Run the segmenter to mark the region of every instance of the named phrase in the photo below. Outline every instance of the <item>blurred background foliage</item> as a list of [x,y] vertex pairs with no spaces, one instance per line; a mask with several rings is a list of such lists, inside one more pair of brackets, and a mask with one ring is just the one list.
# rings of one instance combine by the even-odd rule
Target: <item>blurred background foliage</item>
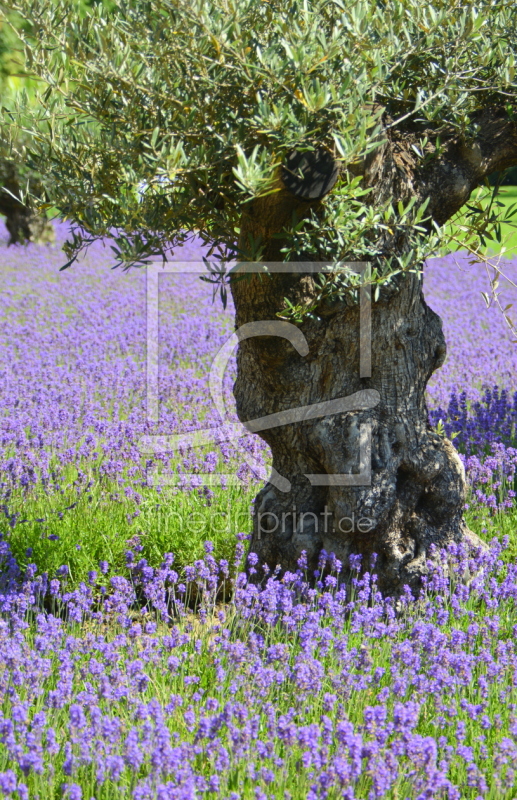
[[514,167],[506,171],[502,176],[499,172],[493,173],[490,177],[490,181],[491,185],[495,185],[498,181],[503,186],[513,186],[517,185],[517,167]]
[[[3,8],[0,17],[0,87],[2,94],[2,105],[8,105],[9,97],[19,91],[24,90],[31,94],[35,91],[38,83],[26,69],[24,47],[15,30],[27,30],[29,26],[20,15],[13,11]],[[92,8],[100,6],[108,12],[115,4],[110,0],[70,0],[70,4],[76,7],[80,13],[86,14]]]

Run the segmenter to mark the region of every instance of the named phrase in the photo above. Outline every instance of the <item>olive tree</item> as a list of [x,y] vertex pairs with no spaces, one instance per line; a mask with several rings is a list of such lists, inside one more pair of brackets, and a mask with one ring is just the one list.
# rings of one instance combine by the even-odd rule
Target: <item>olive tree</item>
[[[43,82],[38,111],[19,109],[19,126],[32,133],[29,157],[42,173],[49,199],[76,228],[66,248],[69,264],[88,243],[115,230],[118,261],[128,267],[182,244],[194,231],[210,248],[210,279],[232,291],[240,340],[235,396],[241,422],[267,418],[259,433],[272,449],[274,472],[256,499],[251,549],[267,564],[293,570],[303,549],[313,567],[322,547],[347,563],[350,553],[377,553],[380,584],[396,595],[406,584],[417,589],[431,546],[464,541],[480,544],[464,523],[465,476],[453,444],[429,426],[425,394],[428,378],[444,363],[446,348],[440,319],[424,301],[422,275],[425,258],[444,242],[444,227],[492,173],[517,165],[516,87],[514,71],[517,6],[505,0],[275,0],[129,0],[79,16],[65,1],[16,0],[14,7],[26,19],[26,64]],[[471,202],[469,224],[459,228],[484,246],[490,233],[490,212]],[[361,362],[360,296],[371,295],[371,364]],[[302,407],[309,410],[300,419],[268,424],[279,412]],[[245,336],[243,325],[258,322],[261,335]],[[348,407],[327,403],[353,395]],[[287,261],[294,271],[277,271]]]

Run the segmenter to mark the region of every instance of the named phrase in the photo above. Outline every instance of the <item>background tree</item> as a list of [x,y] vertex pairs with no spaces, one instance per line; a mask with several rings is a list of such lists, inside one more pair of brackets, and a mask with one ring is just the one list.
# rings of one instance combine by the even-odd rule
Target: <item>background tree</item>
[[8,150],[2,154],[0,149],[0,213],[5,216],[5,222],[9,235],[9,244],[19,244],[28,242],[45,243],[51,243],[55,241],[55,230],[45,215],[36,213],[25,198],[22,189],[23,181],[22,176],[23,172],[29,172],[27,177],[31,194],[35,195],[41,202],[41,184]]
[[[41,202],[43,195],[43,188],[36,173],[25,165],[23,161],[12,148],[8,136],[0,140],[0,213],[5,216],[9,237],[9,244],[31,241],[42,243],[55,242],[55,233],[53,227],[44,214],[36,214],[30,203],[30,197],[34,196]],[[7,19],[0,21],[0,85],[4,114],[8,113],[8,109],[13,103],[17,92],[24,91],[28,93],[34,88],[29,75],[25,73],[24,66],[23,49],[16,31],[22,25],[21,20],[11,13],[9,17],[11,24],[7,24]],[[28,189],[27,202],[24,202],[25,189]]]
[[[450,442],[429,428],[425,398],[426,381],[444,361],[446,349],[439,318],[426,304],[422,292],[422,262],[443,240],[443,227],[491,173],[517,165],[516,89],[514,71],[517,8],[504,0],[432,0],[296,0],[292,2],[245,0],[133,0],[79,15],[66,1],[47,3],[17,0],[15,7],[24,18],[27,65],[46,84],[37,109],[19,108],[19,125],[34,134],[27,154],[41,172],[49,199],[76,227],[66,250],[71,262],[87,243],[117,228],[117,259],[127,267],[184,242],[193,230],[211,246],[212,278],[230,286],[235,303],[237,327],[252,321],[281,319],[297,326],[309,345],[304,357],[287,340],[265,335],[240,342],[235,393],[239,417],[243,421],[368,390],[375,407],[271,428],[260,434],[272,448],[274,473],[286,480],[267,483],[257,497],[252,549],[267,563],[292,569],[303,549],[313,567],[322,546],[345,561],[350,553],[377,553],[381,588],[397,594],[405,584],[417,588],[432,544],[475,539],[462,520],[465,486],[462,464]],[[371,376],[360,377],[358,276],[344,261],[369,261],[370,267],[362,282],[373,288]],[[372,429],[372,484],[365,486],[313,485],[306,475],[358,472],[358,446],[364,424]],[[245,274],[242,268],[225,273],[230,258],[253,262],[322,261],[330,265],[323,274]],[[487,211],[477,204],[464,231],[468,243],[483,246],[493,230],[499,235],[491,204]],[[259,535],[258,514],[268,512],[284,522],[274,533]]]

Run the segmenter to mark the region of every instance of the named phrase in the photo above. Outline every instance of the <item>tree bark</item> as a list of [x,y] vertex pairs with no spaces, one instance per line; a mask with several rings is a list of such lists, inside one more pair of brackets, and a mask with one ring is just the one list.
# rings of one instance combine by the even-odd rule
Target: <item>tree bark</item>
[[[307,342],[309,352],[302,356],[287,339],[266,335],[249,338],[240,343],[237,357],[238,373],[234,389],[239,419],[244,422],[291,409],[332,400],[368,390],[380,399],[375,407],[275,426],[258,433],[271,447],[274,473],[288,480],[268,482],[257,494],[250,550],[272,569],[295,570],[302,550],[307,552],[309,571],[316,568],[321,549],[335,553],[346,569],[351,554],[362,554],[365,567],[372,552],[377,554],[376,570],[382,592],[398,596],[406,585],[418,593],[432,547],[464,541],[475,547],[483,545],[463,520],[466,487],[463,466],[451,442],[430,429],[425,394],[428,380],[445,359],[446,347],[440,319],[424,301],[421,276],[410,273],[399,276],[391,288],[383,289],[377,302],[372,304],[371,377],[360,377],[359,305],[352,301],[326,302],[318,311],[319,321],[305,319],[299,327]],[[441,223],[461,207],[486,173],[517,159],[516,127],[491,112],[479,140],[467,144],[451,136],[445,143],[442,153],[430,166],[419,167],[411,149],[414,136],[395,133],[362,165],[363,183],[374,187],[373,201],[431,197],[430,212]],[[236,327],[261,320],[277,320],[285,297],[302,306],[315,294],[314,274],[250,275],[230,283],[236,309]],[[304,202],[280,185],[278,193],[256,200],[241,222],[242,242],[248,232],[264,241],[263,261],[282,261],[280,234],[296,212],[299,220],[320,201]],[[371,482],[356,477],[357,485],[336,485],[332,475],[359,474],[361,444],[370,427],[371,437]],[[496,122],[507,131],[501,140],[508,146],[504,154],[496,154],[493,142]],[[328,475],[326,486],[308,476]]]

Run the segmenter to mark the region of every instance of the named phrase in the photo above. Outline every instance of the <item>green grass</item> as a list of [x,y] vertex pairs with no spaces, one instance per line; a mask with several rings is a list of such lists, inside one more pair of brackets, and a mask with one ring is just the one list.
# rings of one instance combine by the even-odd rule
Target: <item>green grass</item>
[[[506,246],[508,256],[512,257],[517,255],[517,214],[512,220],[512,224],[503,222],[501,225],[502,237],[502,245]],[[497,200],[503,205],[504,210],[502,210],[503,216],[510,212],[512,206],[516,205],[512,212],[517,210],[517,186],[502,186]],[[498,251],[500,247],[497,242],[493,242],[494,250]]]
[[20,566],[35,563],[40,571],[54,575],[59,565],[68,564],[73,586],[86,579],[89,571],[98,569],[99,560],[109,561],[112,574],[125,574],[125,554],[136,534],[143,548],[141,555],[153,566],[159,566],[166,552],[174,552],[178,567],[187,566],[204,554],[203,541],[213,541],[218,558],[231,558],[234,552],[237,533],[251,530],[250,507],[257,490],[252,487],[246,490],[238,486],[215,490],[212,498],[208,499],[202,490],[183,492],[165,486],[160,490],[155,487],[139,488],[140,502],[124,496],[124,492],[112,481],[98,481],[88,492],[77,490],[70,481],[61,490],[46,494],[43,490],[13,493],[7,504],[10,516],[16,513],[20,515],[12,529],[5,516],[0,525]]
[[[69,469],[59,491],[47,493],[40,488],[27,491],[18,490],[12,493],[6,504],[9,516],[19,515],[12,528],[5,513],[0,520],[0,531],[6,536],[21,567],[34,562],[40,571],[53,576],[60,565],[69,565],[70,581],[74,587],[87,579],[88,572],[97,569],[101,560],[108,561],[112,574],[126,575],[125,555],[136,535],[143,549],[140,555],[152,566],[159,566],[166,552],[174,552],[176,566],[181,569],[203,556],[203,542],[213,541],[216,557],[231,560],[234,553],[237,533],[252,531],[251,506],[255,495],[262,484],[256,480],[246,488],[231,486],[226,489],[214,487],[212,497],[207,497],[202,489],[185,492],[173,487],[137,487],[140,498],[126,497],[123,490],[113,481],[97,478],[89,490],[74,485],[76,470]],[[510,541],[506,558],[517,558],[517,508],[493,514],[487,508],[474,504],[470,496],[466,519],[469,527],[485,540],[508,535]],[[490,484],[483,487],[489,495]]]

